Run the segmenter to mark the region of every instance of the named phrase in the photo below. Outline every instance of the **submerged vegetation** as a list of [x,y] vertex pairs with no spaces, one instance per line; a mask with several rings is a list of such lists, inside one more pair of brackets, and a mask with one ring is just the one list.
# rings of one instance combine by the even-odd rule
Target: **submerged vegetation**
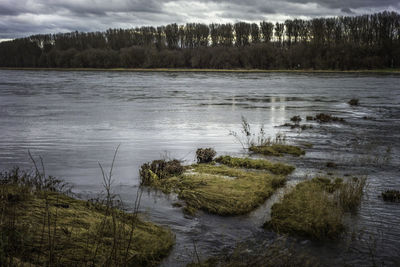
[[381,195],[384,201],[396,202],[400,202],[400,191],[398,190],[387,190],[383,192],[382,193]]
[[261,161],[245,159],[236,159],[228,157],[220,157],[216,160],[224,165],[202,164],[197,164],[185,167],[186,171],[182,174],[177,175],[171,174],[167,176],[160,177],[152,170],[147,167],[153,165],[153,163],[147,163],[142,166],[140,174],[143,184],[159,189],[166,193],[171,192],[177,193],[179,198],[186,202],[185,212],[193,215],[197,209],[220,215],[234,215],[243,214],[249,212],[261,204],[278,188],[284,185],[286,180],[285,176],[280,176],[260,171],[253,171],[232,167],[228,167],[233,165],[244,168],[249,168],[258,167],[258,169],[268,169],[272,172],[283,174],[290,173],[294,168],[285,164],[278,165],[265,161]]
[[140,219],[136,209],[134,213],[129,214],[122,211],[115,206],[112,197],[108,194],[103,202],[78,200],[68,196],[63,182],[38,171],[34,172],[26,172],[15,169],[9,172],[4,172],[0,174],[1,187],[0,192],[0,208],[1,212],[0,225],[1,232],[0,239],[0,266],[85,266],[90,265],[125,266],[131,264],[152,266],[157,265],[162,258],[167,255],[174,243],[174,236],[170,231]]
[[354,106],[358,106],[359,104],[359,99],[353,99],[355,98],[351,99],[348,103],[349,105]]
[[333,116],[329,114],[321,113],[319,113],[312,119],[320,123],[337,122],[344,122],[344,119],[339,117]]
[[320,123],[338,122],[342,122],[346,121],[342,118],[338,117],[328,114],[322,113],[320,113],[315,116],[316,117],[310,116],[306,116],[306,120],[309,121],[316,121]]
[[290,120],[295,123],[297,124],[301,122],[302,120],[300,116],[298,115],[294,116],[290,119]]
[[313,127],[313,125],[308,124],[292,123],[286,123],[281,126],[283,127],[290,127],[292,129],[299,129],[303,131],[308,129],[312,129]]
[[265,127],[261,126],[258,133],[253,132],[250,124],[245,117],[242,116],[242,122],[241,124],[242,128],[240,133],[234,131],[230,131],[230,135],[234,136],[244,149],[247,149],[252,152],[269,156],[282,156],[285,154],[289,154],[295,156],[300,156],[305,154],[305,151],[299,147],[292,145],[286,144],[286,136],[280,133],[276,134],[275,138],[267,137],[266,138],[264,128]]
[[339,178],[333,180],[323,177],[318,177],[313,179],[302,182],[295,186],[293,190],[284,196],[282,201],[273,205],[271,213],[271,220],[265,223],[265,226],[279,232],[305,236],[316,240],[333,239],[338,238],[345,228],[342,219],[345,211],[355,211],[359,204],[362,196],[365,185],[365,178],[352,178],[345,182]]

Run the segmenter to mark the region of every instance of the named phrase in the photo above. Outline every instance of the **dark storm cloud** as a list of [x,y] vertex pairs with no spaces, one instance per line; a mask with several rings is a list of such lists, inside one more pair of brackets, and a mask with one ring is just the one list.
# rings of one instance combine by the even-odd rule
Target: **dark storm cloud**
[[77,14],[87,13],[90,14],[105,14],[108,12],[120,12],[124,13],[133,12],[159,13],[162,12],[160,1],[150,0],[141,0],[125,1],[121,0],[117,1],[95,1],[58,1],[58,3],[54,4],[53,7],[58,8],[63,8]]
[[299,3],[315,3],[331,8],[344,8],[342,9],[351,8],[374,8],[394,6],[399,6],[399,1],[397,0],[287,0],[288,2]]
[[349,8],[343,8],[340,10],[344,13],[349,14],[354,14],[354,12]]
[[143,0],[0,0],[0,39],[20,37],[38,33],[49,33],[75,31],[97,31],[116,27],[126,28],[144,25],[158,25],[170,23],[200,22],[204,23],[217,22],[234,22],[239,20],[252,21],[268,20],[273,21],[282,21],[286,19],[295,17],[308,18],[319,16],[332,16],[370,13],[388,9],[400,12],[400,0],[273,0]]

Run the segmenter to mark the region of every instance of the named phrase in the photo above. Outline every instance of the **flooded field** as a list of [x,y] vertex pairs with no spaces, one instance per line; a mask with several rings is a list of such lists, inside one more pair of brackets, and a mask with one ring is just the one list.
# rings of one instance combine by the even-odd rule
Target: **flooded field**
[[[384,189],[400,189],[400,75],[355,74],[233,73],[150,73],[116,72],[9,71],[1,70],[0,75],[0,169],[8,169],[14,166],[25,168],[32,167],[27,151],[43,157],[47,174],[59,177],[73,185],[73,191],[83,198],[89,198],[102,191],[102,180],[98,162],[110,166],[116,147],[121,145],[115,163],[115,178],[114,191],[120,195],[128,207],[133,207],[139,184],[139,168],[143,163],[162,157],[178,158],[188,164],[195,162],[195,149],[202,147],[213,147],[219,155],[247,155],[229,131],[240,131],[241,117],[245,117],[256,132],[262,124],[268,137],[279,133],[285,134],[289,143],[306,146],[306,155],[299,157],[286,156],[279,159],[297,167],[289,177],[288,187],[316,174],[335,176],[353,175],[367,177],[367,186],[359,210],[353,214],[347,214],[345,219],[349,236],[334,242],[316,242],[301,238],[290,238],[291,245],[317,258],[322,265],[333,266],[340,264],[396,266],[400,261],[400,204],[383,202],[379,196]],[[280,190],[256,210],[246,215],[223,217],[200,212],[194,217],[186,217],[180,209],[172,206],[178,197],[145,188],[142,198],[141,209],[149,219],[161,225],[170,227],[176,236],[176,245],[168,258],[163,261],[163,266],[182,266],[196,259],[195,247],[200,258],[204,259],[225,250],[229,252],[240,242],[248,241],[249,251],[257,251],[280,236],[261,227],[269,218],[271,205],[279,199],[286,189]],[[344,119],[344,122],[321,123],[306,120],[306,116],[314,116],[319,113],[330,114]],[[297,114],[302,118],[301,124],[312,125],[312,129],[281,127]],[[348,100],[359,99],[359,105],[349,105]],[[335,168],[327,167],[327,162],[334,162]]]

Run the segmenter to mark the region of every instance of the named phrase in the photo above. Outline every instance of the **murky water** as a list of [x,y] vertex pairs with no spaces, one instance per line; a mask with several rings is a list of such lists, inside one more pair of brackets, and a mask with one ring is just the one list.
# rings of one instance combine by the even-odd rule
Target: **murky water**
[[[122,196],[128,206],[134,202],[138,185],[138,168],[143,163],[166,155],[193,163],[195,148],[214,147],[219,154],[243,154],[241,147],[228,132],[240,130],[241,116],[245,116],[256,131],[262,123],[270,136],[280,132],[286,133],[289,142],[314,144],[303,158],[283,158],[298,168],[290,178],[290,184],[318,172],[336,175],[367,175],[369,184],[359,211],[346,217],[349,230],[364,233],[354,241],[342,240],[331,243],[317,243],[295,238],[294,243],[320,259],[326,265],[350,264],[369,265],[374,261],[379,265],[395,265],[400,263],[400,204],[384,203],[378,196],[382,190],[392,188],[400,190],[400,75],[323,74],[153,73],[29,71],[1,71],[0,73],[0,169],[6,169],[16,165],[28,168],[32,166],[27,153],[43,156],[47,173],[62,178],[74,185],[74,191],[85,198],[101,191],[101,174],[98,161],[107,167],[111,162],[115,148],[120,144],[114,172],[116,180],[114,190]],[[204,258],[235,246],[238,241],[251,240],[255,242],[274,239],[276,235],[260,227],[268,217],[271,204],[279,198],[279,193],[255,211],[245,216],[222,217],[201,213],[195,218],[186,218],[179,209],[171,206],[177,197],[151,191],[144,191],[140,209],[153,221],[170,227],[176,235],[176,247],[162,265],[173,266],[184,265],[194,259],[194,242],[200,257]],[[295,115],[314,115],[320,112],[328,113],[344,118],[347,122],[322,125],[313,124],[314,128],[302,132],[277,126],[282,125]],[[360,98],[360,106],[352,107],[346,103],[351,98]],[[340,165],[335,169],[325,168],[326,161],[334,161]]]

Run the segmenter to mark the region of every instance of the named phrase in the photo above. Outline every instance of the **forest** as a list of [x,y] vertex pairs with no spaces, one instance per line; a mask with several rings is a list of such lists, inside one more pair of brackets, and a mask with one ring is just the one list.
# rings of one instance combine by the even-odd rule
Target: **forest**
[[77,32],[34,35],[0,43],[0,67],[62,68],[165,68],[228,69],[288,69],[347,70],[400,68],[400,13],[384,11],[380,13],[358,16],[287,20],[282,23],[274,23],[263,21],[258,24],[243,22],[220,24],[213,23],[208,25],[199,23],[188,23],[184,25],[171,24],[157,27],[139,27],[128,29],[109,29],[104,32]]

